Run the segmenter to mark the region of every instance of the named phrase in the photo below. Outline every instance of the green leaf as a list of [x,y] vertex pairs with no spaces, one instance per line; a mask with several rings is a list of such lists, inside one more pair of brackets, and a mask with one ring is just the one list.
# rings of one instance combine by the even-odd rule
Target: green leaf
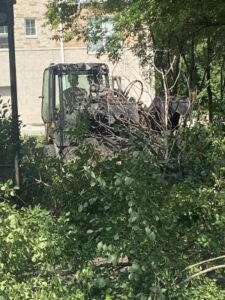
[[83,210],[83,205],[81,203],[78,208],[78,212],[82,212]]
[[97,197],[96,197],[89,199],[89,201],[90,205],[94,204],[97,200]]
[[119,234],[116,234],[113,236],[114,240],[118,240],[119,238]]
[[98,250],[101,250],[103,248],[103,244],[101,240],[97,245]]
[[103,278],[97,278],[95,282],[95,286],[99,288],[104,288],[106,285],[106,280]]
[[125,180],[125,185],[128,186],[132,185],[134,183],[134,179],[131,177],[127,177],[129,176],[125,177],[124,182]]

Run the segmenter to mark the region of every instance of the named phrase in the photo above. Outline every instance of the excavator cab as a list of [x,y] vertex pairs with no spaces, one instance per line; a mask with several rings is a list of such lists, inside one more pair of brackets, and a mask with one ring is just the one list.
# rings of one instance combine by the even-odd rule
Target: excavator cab
[[91,101],[109,88],[109,72],[107,64],[91,63],[89,64],[59,64],[51,65],[44,70],[42,92],[42,118],[45,125],[45,129],[46,139],[48,144],[53,144],[59,151],[65,147],[70,146],[71,141],[65,133],[67,128],[70,126],[76,126],[79,122],[79,118],[80,114]]
[[[45,147],[47,155],[63,158],[69,158],[71,151],[71,158],[73,157],[79,142],[80,135],[79,128],[87,128],[86,134],[81,137],[88,143],[99,149],[102,153],[106,153],[114,142],[110,135],[114,134],[118,135],[120,131],[118,127],[122,125],[128,127],[132,124],[138,124],[139,120],[138,102],[143,92],[143,83],[137,80],[130,83],[125,90],[122,89],[121,77],[113,77],[111,83],[109,79],[109,70],[107,64],[94,63],[84,64],[61,64],[51,65],[45,69],[43,77],[42,104],[42,118],[45,125],[46,139],[48,145]],[[131,89],[136,83],[140,85],[140,96],[136,99],[129,95]],[[88,122],[85,122],[85,116],[88,116]],[[104,147],[99,146],[103,140]],[[78,131],[74,130],[78,127]]]

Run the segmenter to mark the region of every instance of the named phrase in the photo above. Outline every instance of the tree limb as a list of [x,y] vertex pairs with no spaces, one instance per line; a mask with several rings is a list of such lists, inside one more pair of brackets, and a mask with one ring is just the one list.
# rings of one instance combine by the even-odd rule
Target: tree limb
[[189,266],[184,269],[184,271],[188,270],[192,268],[206,263],[217,260],[224,258],[225,258],[225,255],[224,255],[217,257],[206,260],[200,262]]
[[225,269],[225,264],[221,265],[220,265],[212,267],[209,268],[196,273],[190,276],[181,283],[187,283],[193,279],[201,275],[211,272],[215,270],[221,269]]

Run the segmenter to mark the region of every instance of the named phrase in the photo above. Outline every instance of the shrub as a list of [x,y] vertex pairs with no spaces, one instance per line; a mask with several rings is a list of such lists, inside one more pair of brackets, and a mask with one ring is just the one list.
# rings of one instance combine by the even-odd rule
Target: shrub
[[[118,153],[113,157],[102,160],[92,148],[82,144],[78,150],[76,158],[66,163],[56,159],[44,157],[42,144],[33,138],[24,142],[22,150],[23,156],[22,161],[23,183],[21,193],[14,202],[20,203],[20,208],[11,205],[16,192],[8,183],[1,186],[1,198],[8,202],[2,202],[2,224],[0,235],[2,250],[2,292],[19,299],[19,291],[23,291],[24,299],[93,299],[214,299],[224,299],[223,272],[218,270],[200,275],[192,279],[188,279],[192,275],[213,265],[211,261],[196,268],[186,269],[188,265],[221,255],[225,246],[224,231],[225,222],[224,171],[223,161],[224,151],[223,136],[219,130],[197,124],[193,129],[183,129],[179,143],[169,159],[157,159],[144,150],[135,150],[128,153]],[[199,151],[204,145],[204,151]]]
[[[69,256],[66,254],[72,238],[75,246],[76,244],[74,238],[75,228],[68,224],[69,219],[66,215],[59,218],[52,216],[48,211],[44,210],[37,206],[32,208],[23,208],[19,209],[3,201],[0,205],[1,220],[0,227],[0,241],[1,245],[0,252],[0,295],[10,299],[62,299],[68,299],[61,296],[65,294],[70,290],[71,279],[65,275],[68,270],[68,266],[71,266],[71,262],[75,263],[75,258],[69,260]],[[74,246],[74,254],[77,252]]]
[[0,133],[1,141],[5,141],[0,143],[0,165],[2,165],[6,166],[12,164],[12,149],[11,130],[11,122],[10,105],[2,101],[4,100],[0,98]]

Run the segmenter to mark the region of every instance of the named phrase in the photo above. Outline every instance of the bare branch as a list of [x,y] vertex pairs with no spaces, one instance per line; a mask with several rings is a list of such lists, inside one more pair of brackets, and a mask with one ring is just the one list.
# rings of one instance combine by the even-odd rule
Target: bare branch
[[181,283],[187,283],[193,279],[201,275],[214,271],[220,269],[225,269],[225,264],[221,265],[219,265],[212,267],[206,269],[196,273],[194,275],[190,276]]
[[188,270],[194,267],[199,266],[206,263],[221,259],[225,258],[225,255],[224,255],[217,257],[206,260],[200,262],[189,266],[184,269],[184,271]]

